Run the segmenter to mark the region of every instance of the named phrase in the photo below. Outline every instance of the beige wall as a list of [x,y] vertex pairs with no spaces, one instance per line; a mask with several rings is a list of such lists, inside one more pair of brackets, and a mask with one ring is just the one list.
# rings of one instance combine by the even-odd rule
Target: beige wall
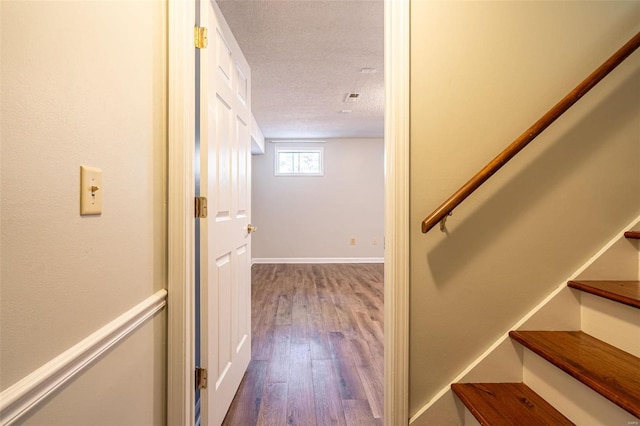
[[[266,154],[253,156],[252,197],[252,223],[259,228],[252,240],[252,258],[383,258],[384,217],[384,145],[382,139],[366,139],[328,139],[325,143],[314,145],[324,147],[324,177],[292,177],[274,176],[274,143],[266,143]],[[356,238],[356,245],[350,245],[350,238]],[[315,146],[310,143],[303,146]],[[376,245],[371,244],[375,238]]]
[[463,2],[411,1],[411,250],[410,413],[414,414],[524,314],[596,252],[640,212],[640,106],[640,51],[627,61],[468,200],[449,218],[447,235],[436,228],[424,236],[420,231],[421,220],[640,29],[640,2]]
[[[1,1],[1,10],[1,215],[0,390],[5,389],[164,287],[166,266],[165,262],[166,40],[166,4],[162,1],[92,2],[49,2]],[[165,360],[164,351],[164,315],[163,311],[57,394],[28,423],[39,424],[160,424],[164,415]],[[103,170],[103,214],[97,218],[79,216],[79,165],[97,166]],[[86,423],[77,417],[86,410],[96,410]]]

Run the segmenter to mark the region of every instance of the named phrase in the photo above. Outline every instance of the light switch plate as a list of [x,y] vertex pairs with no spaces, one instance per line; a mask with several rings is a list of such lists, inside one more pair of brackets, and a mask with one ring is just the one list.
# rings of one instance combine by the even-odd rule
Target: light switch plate
[[80,193],[80,215],[100,215],[102,212],[102,195],[103,191],[102,184],[102,170],[94,167],[81,166]]

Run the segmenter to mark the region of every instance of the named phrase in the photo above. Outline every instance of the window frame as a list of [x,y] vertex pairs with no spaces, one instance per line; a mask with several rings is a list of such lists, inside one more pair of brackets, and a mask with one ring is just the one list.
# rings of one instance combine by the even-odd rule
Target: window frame
[[[324,176],[324,147],[311,147],[281,146],[279,147],[275,147],[274,152],[274,176],[283,177],[317,177]],[[310,173],[298,172],[279,172],[279,155],[281,152],[290,153],[304,153],[311,152],[319,154],[319,172]]]

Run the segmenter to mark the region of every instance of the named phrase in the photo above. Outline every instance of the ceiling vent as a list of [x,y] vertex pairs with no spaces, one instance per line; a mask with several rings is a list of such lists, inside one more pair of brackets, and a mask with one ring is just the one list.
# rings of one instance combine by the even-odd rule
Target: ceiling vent
[[359,93],[348,93],[345,98],[344,102],[356,102],[358,99],[360,95]]

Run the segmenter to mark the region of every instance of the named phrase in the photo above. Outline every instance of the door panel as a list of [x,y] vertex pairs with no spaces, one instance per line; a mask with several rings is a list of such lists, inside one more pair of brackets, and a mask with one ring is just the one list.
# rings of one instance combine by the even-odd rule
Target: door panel
[[200,227],[201,251],[201,279],[202,368],[208,368],[209,384],[203,392],[201,424],[216,426],[221,424],[250,361],[251,347],[251,293],[250,289],[251,239],[247,229],[250,217],[250,134],[248,125],[250,114],[250,69],[215,3],[203,0],[200,12],[201,25],[209,28],[209,46],[201,51],[200,71],[201,129],[200,163],[201,173],[201,195],[209,199],[209,214]]
[[[238,167],[237,192],[238,201],[236,214],[238,218],[246,217],[248,213],[248,204],[249,202],[248,195],[249,182],[247,182],[249,163],[249,146],[245,144],[241,144],[237,148],[238,159],[237,163]],[[236,130],[240,140],[250,140],[250,132],[249,125],[239,117],[237,117],[236,126]]]
[[215,291],[211,292],[216,300],[212,304],[217,314],[215,318],[218,327],[217,344],[217,348],[212,348],[212,359],[217,358],[217,367],[216,387],[218,387],[232,361],[232,357],[230,337],[231,333],[229,329],[231,313],[231,291],[230,287],[225,283],[231,283],[231,254],[227,253],[216,261],[216,279],[213,283],[215,288],[217,288],[217,295]]
[[232,108],[229,104],[222,99],[218,95],[215,99],[216,103],[214,107],[215,114],[212,114],[214,118],[209,123],[214,129],[213,136],[209,141],[209,147],[214,149],[209,155],[214,155],[216,162],[215,167],[208,171],[217,178],[212,182],[215,188],[215,221],[227,220],[231,220],[232,188],[232,136],[231,132]]
[[[249,306],[245,303],[238,304],[238,309],[236,313],[237,317],[235,324],[237,324],[235,341],[236,345],[235,349],[237,353],[241,351],[245,343],[251,332],[250,327],[250,313]],[[237,257],[239,266],[238,271],[238,282],[250,282],[250,262],[249,251],[247,245],[242,245],[237,251]],[[238,296],[240,300],[250,300],[251,296],[249,286],[246,285],[238,287]]]
[[248,83],[247,78],[240,68],[237,68],[237,94],[242,103],[246,105],[247,103]]

